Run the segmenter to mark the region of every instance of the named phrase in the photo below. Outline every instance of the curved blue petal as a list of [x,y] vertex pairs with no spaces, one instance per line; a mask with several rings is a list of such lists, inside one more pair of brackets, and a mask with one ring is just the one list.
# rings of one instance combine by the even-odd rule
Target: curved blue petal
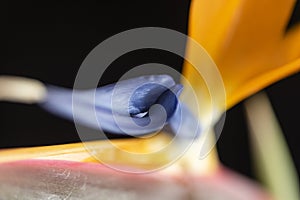
[[[174,133],[184,135],[199,128],[197,119],[191,113],[183,103],[179,102],[178,98],[183,88],[181,84],[175,84],[174,80],[169,75],[154,75],[135,78],[122,81],[95,89],[79,91],[52,86],[47,87],[48,91],[46,101],[40,105],[48,111],[65,118],[72,120],[76,117],[75,121],[92,128],[99,129],[119,134],[141,135],[154,132],[163,128],[164,125],[169,124]],[[76,108],[76,116],[72,117]],[[75,97],[76,104],[73,103]]]
[[[175,85],[174,79],[167,75],[155,75],[151,76],[145,76],[122,81],[117,83],[98,88],[94,90],[77,91],[77,98],[76,110],[81,114],[76,116],[77,120],[84,125],[94,128],[99,128],[98,120],[102,129],[108,131],[116,133],[125,133],[124,129],[131,134],[143,134],[153,132],[159,129],[163,123],[160,115],[151,121],[149,115],[144,117],[138,118],[133,121],[131,116],[148,111],[151,107],[165,91]],[[46,101],[41,104],[43,108],[53,113],[68,119],[73,120],[72,98],[73,90],[52,86],[48,86],[48,89]],[[97,121],[91,117],[91,106],[93,106],[93,99],[89,98],[94,96],[95,92],[95,106]],[[117,124],[113,114],[118,114],[118,122]],[[133,123],[138,124],[138,127],[133,125]]]
[[155,103],[163,106],[167,114],[167,118],[169,119],[172,116],[176,109],[178,104],[178,98],[181,92],[182,92],[183,86],[180,84],[176,84],[176,85],[167,90],[163,92]]

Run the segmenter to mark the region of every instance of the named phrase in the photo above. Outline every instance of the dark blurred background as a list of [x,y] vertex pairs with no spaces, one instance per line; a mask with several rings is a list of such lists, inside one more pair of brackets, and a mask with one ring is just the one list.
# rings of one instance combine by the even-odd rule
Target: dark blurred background
[[[63,0],[59,1],[20,1],[19,3],[7,1],[4,7],[4,22],[1,29],[4,34],[2,38],[3,57],[0,61],[0,74],[24,76],[38,79],[46,83],[72,88],[77,71],[87,54],[97,45],[109,37],[122,31],[134,28],[148,26],[155,26],[168,28],[187,33],[187,24],[190,1],[186,0],[178,1],[168,0],[138,1],[134,0],[128,1],[74,1]],[[48,145],[75,142],[79,141],[75,128],[72,122],[54,116],[44,111],[37,106],[0,102],[1,117],[0,132],[0,148],[27,146]],[[299,90],[300,82],[300,74],[296,74],[277,83],[266,89],[282,127],[299,174],[300,164],[299,130],[300,96]],[[249,148],[248,133],[246,125],[243,107],[242,103],[228,111],[225,126],[217,145],[219,150],[221,160],[225,165],[250,177],[255,178],[253,171],[251,155]],[[112,64],[101,80],[101,84],[107,84],[115,81],[127,70],[141,64],[152,62],[157,62],[171,66],[180,72],[183,61],[180,57],[167,52],[156,50],[140,50],[123,55]],[[300,5],[299,0],[287,29],[299,22]]]

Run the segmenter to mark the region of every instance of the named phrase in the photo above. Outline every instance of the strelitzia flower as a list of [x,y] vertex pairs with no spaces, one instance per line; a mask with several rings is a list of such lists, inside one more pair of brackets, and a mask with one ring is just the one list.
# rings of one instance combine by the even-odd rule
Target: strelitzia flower
[[[149,176],[134,177],[105,169],[97,160],[93,159],[81,143],[73,144],[2,151],[3,162],[33,158],[40,160],[22,161],[0,165],[1,178],[2,186],[8,197],[18,191],[20,196],[30,194],[35,197],[56,198],[96,198],[92,195],[112,198],[147,199],[183,199],[220,198],[209,194],[221,194],[221,199],[270,199],[272,198],[252,183],[240,177],[225,170],[219,163],[216,155],[216,151],[212,151],[206,159],[198,161],[196,157],[198,151],[188,151],[184,157],[173,165],[182,170],[162,171]],[[193,0],[191,3],[189,23],[189,35],[205,47],[216,63],[221,73],[225,85],[227,101],[226,107],[218,107],[220,114],[242,100],[278,80],[298,71],[300,67],[300,26],[298,25],[286,32],[286,27],[295,1],[283,0],[276,2],[265,0],[249,0],[241,1],[231,0],[225,1],[213,0],[209,1],[201,0]],[[210,104],[209,93],[202,78],[194,67],[185,62],[183,73],[192,85],[201,104],[198,119],[203,119],[208,115]],[[170,138],[161,134],[154,137],[148,138],[115,140],[110,142],[124,150],[133,150],[138,153],[148,153],[158,146],[168,144]],[[105,161],[118,165],[134,167],[131,158],[116,149],[110,149],[106,148],[107,141],[96,141],[90,144],[103,148],[98,153],[102,155]],[[150,165],[155,165],[162,160],[168,160],[168,154],[163,153],[145,160],[135,160],[135,162],[144,162]],[[144,109],[137,109],[135,118],[144,117]],[[195,56],[192,47],[187,44],[187,56]],[[61,113],[70,119],[70,110],[66,110]],[[173,116],[177,116],[173,108],[173,115],[168,115],[169,124]],[[191,95],[184,89],[182,95],[187,97]],[[31,174],[35,177],[36,182],[29,181]],[[136,184],[130,184],[128,180],[136,180]],[[54,183],[62,183],[62,188]],[[161,98],[159,94],[154,102]],[[97,164],[91,164],[86,162],[97,162]],[[125,116],[129,117],[129,113],[125,112]],[[34,188],[28,192],[28,187]],[[22,179],[24,174],[29,176]],[[140,191],[145,192],[143,197]],[[17,179],[11,179],[15,175]],[[189,102],[185,102],[188,107]],[[151,187],[146,187],[151,183]],[[108,130],[117,130],[113,128]],[[48,159],[53,161],[44,161]],[[208,66],[198,65],[204,67]]]

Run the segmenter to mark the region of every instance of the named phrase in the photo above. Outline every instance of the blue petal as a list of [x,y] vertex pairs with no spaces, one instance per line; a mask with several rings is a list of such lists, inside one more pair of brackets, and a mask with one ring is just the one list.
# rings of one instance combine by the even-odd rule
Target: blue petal
[[[121,127],[131,134],[143,134],[153,132],[161,128],[162,122],[160,117],[157,118],[155,123],[149,119],[149,116],[136,119],[136,123],[141,127],[132,126],[133,123],[131,115],[146,111],[154,104],[161,95],[163,93],[175,84],[174,80],[170,76],[164,75],[158,75],[154,76],[145,76],[122,81],[117,83],[98,88],[96,90],[77,91],[77,98],[76,110],[81,114],[76,116],[77,120],[84,125],[98,129],[99,127],[98,120],[102,129],[108,131],[116,133],[124,133],[124,130],[120,129]],[[68,119],[73,120],[72,97],[73,90],[52,86],[48,86],[47,100],[41,104],[43,108],[53,113]],[[95,104],[96,114],[98,121],[94,120],[91,114],[91,106],[93,106],[93,100],[89,97],[93,97],[95,91]],[[113,114],[118,114],[118,123],[116,123]]]
[[176,84],[176,85],[169,89],[168,89],[163,93],[161,95],[156,102],[158,104],[162,105],[164,108],[167,114],[167,118],[169,119],[173,114],[175,111],[177,107],[178,102],[178,98],[181,92],[182,92],[183,86],[180,84]]
[[[121,134],[140,135],[154,132],[160,130],[169,122],[170,126],[174,133],[182,135],[186,135],[186,133],[191,133],[191,129],[198,128],[198,121],[183,104],[179,102],[178,98],[183,88],[181,84],[175,84],[174,80],[169,75],[154,75],[135,78],[122,81],[95,89],[79,91],[52,86],[48,86],[48,91],[46,101],[41,104],[43,108],[55,114],[68,119],[73,120],[74,111],[72,105],[72,99],[74,108],[76,107],[76,121],[91,128],[100,129],[114,133]],[[76,101],[74,105],[74,96]]]

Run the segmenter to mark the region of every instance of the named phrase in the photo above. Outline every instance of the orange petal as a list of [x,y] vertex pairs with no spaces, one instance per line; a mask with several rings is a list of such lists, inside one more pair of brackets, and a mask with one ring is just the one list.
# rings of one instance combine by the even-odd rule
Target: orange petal
[[[189,35],[203,46],[209,53],[216,63],[222,76],[225,86],[227,98],[227,108],[229,108],[250,95],[283,78],[299,71],[300,67],[300,25],[296,26],[287,32],[285,30],[288,23],[296,1],[294,0],[280,0],[275,3],[270,0],[214,0],[210,1],[200,0],[193,0],[191,4],[189,23]],[[190,64],[185,63],[184,68],[184,73],[198,91],[202,92],[205,99],[207,91],[200,76]],[[192,54],[193,49],[187,45],[187,54]]]

